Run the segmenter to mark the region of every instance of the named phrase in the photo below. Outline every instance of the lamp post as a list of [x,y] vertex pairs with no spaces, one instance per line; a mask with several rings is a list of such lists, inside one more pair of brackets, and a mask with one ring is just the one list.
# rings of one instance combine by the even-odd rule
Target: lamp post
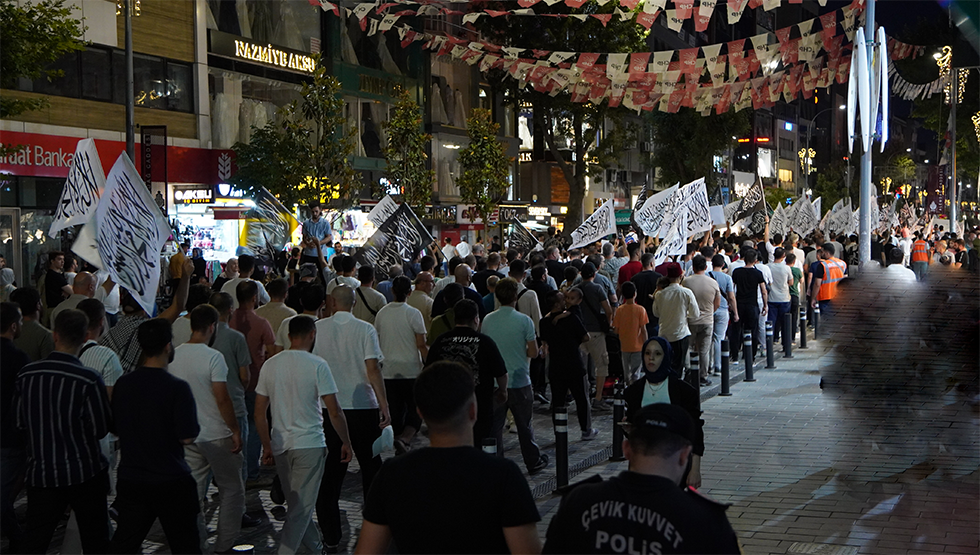
[[117,14],[122,13],[124,20],[126,86],[126,110],[125,114],[126,152],[135,165],[135,125],[134,108],[135,104],[134,79],[132,16],[139,16],[141,11],[140,0],[118,0],[117,5]]
[[[807,126],[806,147],[806,151],[809,155],[807,158],[805,182],[807,187],[810,187],[809,179],[810,179],[812,157],[815,155],[815,151],[810,148],[810,142],[812,134],[812,131],[816,124],[817,118],[824,113],[832,111],[834,108],[831,107],[818,111],[811,120],[811,124]],[[836,109],[841,110],[846,110],[846,105],[841,105]]]

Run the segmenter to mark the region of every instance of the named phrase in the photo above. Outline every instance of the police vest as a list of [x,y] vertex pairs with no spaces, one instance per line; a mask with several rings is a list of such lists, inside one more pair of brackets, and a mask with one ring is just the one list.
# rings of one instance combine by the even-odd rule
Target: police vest
[[837,294],[837,285],[843,279],[846,268],[845,264],[842,260],[835,258],[831,258],[820,262],[824,272],[824,276],[819,289],[817,301],[831,300],[835,298]]
[[928,244],[922,240],[918,240],[913,243],[911,255],[911,262],[927,262],[932,263],[928,253]]

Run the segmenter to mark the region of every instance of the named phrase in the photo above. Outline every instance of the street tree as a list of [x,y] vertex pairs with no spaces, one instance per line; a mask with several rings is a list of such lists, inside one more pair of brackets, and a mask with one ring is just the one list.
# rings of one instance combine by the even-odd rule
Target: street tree
[[253,134],[248,144],[240,142],[234,145],[238,170],[231,180],[234,185],[248,194],[254,194],[264,186],[284,204],[319,202],[332,209],[341,210],[351,207],[356,202],[361,185],[358,173],[353,169],[351,161],[355,148],[356,130],[345,128],[344,102],[340,94],[340,82],[328,73],[316,55],[316,66],[311,79],[303,85],[300,99],[280,108],[277,118],[262,128],[253,128]]
[[469,144],[459,152],[458,159],[461,169],[461,175],[457,182],[463,203],[474,205],[484,224],[488,225],[492,211],[504,197],[509,186],[508,177],[511,160],[506,154],[503,144],[498,140],[496,135],[500,126],[493,121],[491,111],[484,109],[474,109],[467,121],[467,131],[469,138]]
[[[521,88],[502,70],[490,70],[486,76],[495,91],[504,95],[507,102],[522,106],[529,105],[533,111],[534,126],[541,131],[546,146],[569,186],[568,210],[565,217],[564,234],[570,234],[583,220],[582,207],[585,194],[586,176],[599,176],[605,168],[593,151],[606,129],[607,117],[617,113],[627,113],[626,108],[610,108],[607,103],[573,103],[567,89],[555,95],[536,91],[531,87]],[[639,52],[649,50],[645,42],[648,32],[635,23],[635,15],[625,21],[614,14],[605,24],[590,16],[584,21],[570,17],[509,17],[479,18],[477,29],[493,43],[501,46],[552,51],[566,51],[572,43],[578,51],[616,53]],[[604,3],[588,2],[580,8],[572,9],[561,3],[535,5],[535,12],[539,14],[559,14],[610,15],[619,9],[617,2]],[[477,2],[476,9],[511,10],[512,5],[506,2]],[[613,152],[616,160],[621,152]]]
[[423,216],[426,205],[431,199],[435,171],[426,168],[427,160],[426,147],[433,137],[423,131],[423,120],[421,108],[411,97],[407,90],[403,90],[394,106],[390,120],[381,124],[388,137],[383,149],[387,165],[384,173],[387,180],[400,191],[404,201],[412,208],[419,217]]
[[733,137],[742,136],[750,130],[750,111],[746,110],[738,112],[731,110],[725,113],[703,116],[691,108],[682,108],[676,113],[652,112],[648,117],[653,133],[654,146],[653,163],[659,170],[657,184],[664,186],[670,186],[678,182],[682,184],[704,177],[709,194],[717,187],[714,166],[714,157],[728,151],[733,145]]

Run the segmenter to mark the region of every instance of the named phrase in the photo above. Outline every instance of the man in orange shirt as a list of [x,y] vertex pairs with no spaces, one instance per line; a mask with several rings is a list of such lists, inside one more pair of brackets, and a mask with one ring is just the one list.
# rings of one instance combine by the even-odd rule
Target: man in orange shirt
[[619,335],[621,347],[622,364],[627,384],[632,383],[634,375],[641,365],[642,359],[642,347],[648,338],[646,325],[649,321],[646,311],[642,306],[635,303],[636,287],[632,281],[627,281],[622,284],[621,292],[625,302],[617,309],[614,319],[613,325]]
[[924,240],[921,232],[916,230],[910,258],[912,268],[919,282],[923,280],[927,272],[932,259],[929,253],[929,246],[928,242]]

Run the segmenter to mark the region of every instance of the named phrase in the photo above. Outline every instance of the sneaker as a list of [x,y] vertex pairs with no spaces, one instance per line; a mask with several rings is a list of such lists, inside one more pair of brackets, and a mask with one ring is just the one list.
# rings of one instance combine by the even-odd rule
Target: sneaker
[[334,554],[339,553],[339,545],[328,545],[324,544],[322,548],[321,555]]
[[540,403],[545,404],[549,404],[550,400],[543,394],[537,391],[534,395],[535,400]]
[[590,429],[592,430],[584,431],[582,432],[581,441],[587,441],[593,440],[599,435],[599,430],[595,428]]
[[548,466],[549,458],[547,454],[542,454],[535,465],[528,470],[529,475],[534,475],[538,473]]
[[592,408],[593,412],[608,412],[612,410],[610,406],[605,404],[601,400],[597,400],[593,399],[592,404]]
[[271,485],[270,494],[270,500],[277,505],[284,505],[286,498],[284,491],[282,489],[281,483],[278,476],[276,476],[273,481]]
[[700,386],[703,387],[710,386],[713,382],[705,378],[701,378],[700,381]]
[[242,518],[242,528],[249,528],[256,527],[262,524],[262,520],[245,513]]

